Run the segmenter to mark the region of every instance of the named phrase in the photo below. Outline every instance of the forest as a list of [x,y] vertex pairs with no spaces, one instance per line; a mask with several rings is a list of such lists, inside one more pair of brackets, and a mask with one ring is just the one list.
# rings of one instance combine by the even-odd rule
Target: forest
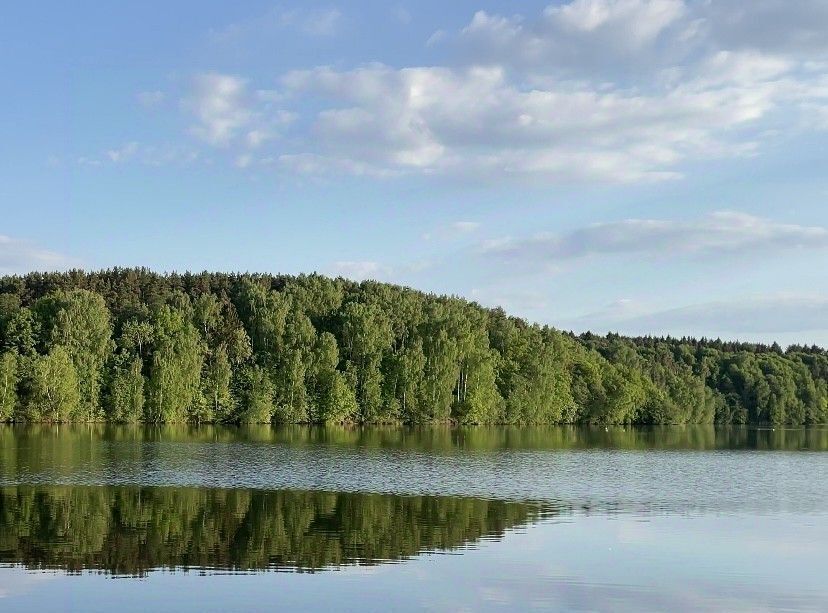
[[576,335],[516,318],[457,297],[438,296],[380,282],[334,279],[315,274],[295,276],[214,273],[158,274],[146,269],[114,269],[98,272],[35,273],[0,278],[0,422],[432,424],[822,424],[828,422],[828,352],[818,347],[768,345],[707,339]]

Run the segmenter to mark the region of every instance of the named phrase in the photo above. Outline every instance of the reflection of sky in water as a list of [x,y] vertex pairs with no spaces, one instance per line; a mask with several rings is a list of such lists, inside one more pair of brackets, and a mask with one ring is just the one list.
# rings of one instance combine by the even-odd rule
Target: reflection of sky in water
[[479,548],[459,555],[423,555],[405,563],[366,568],[348,567],[336,572],[311,575],[274,573],[240,575],[156,572],[143,579],[118,579],[87,573],[80,576],[32,573],[17,568],[0,570],[0,585],[4,588],[3,610],[53,610],[74,606],[88,610],[110,610],[116,598],[119,611],[169,609],[201,611],[294,609],[387,610],[430,610],[540,609],[634,611],[651,610],[715,610],[748,611],[779,609],[818,610],[828,598],[822,575],[828,566],[828,515],[745,516],[624,516],[575,516],[571,521],[540,524],[508,534],[503,541],[481,543]]

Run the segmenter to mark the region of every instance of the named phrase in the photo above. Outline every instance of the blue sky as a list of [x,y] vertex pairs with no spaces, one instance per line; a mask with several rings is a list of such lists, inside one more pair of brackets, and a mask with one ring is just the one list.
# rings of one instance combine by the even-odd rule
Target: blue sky
[[580,0],[515,4],[465,0],[452,2],[264,2],[18,3],[5,9],[0,28],[6,94],[1,97],[0,272],[143,265],[159,270],[310,272],[385,280],[436,292],[456,294],[567,329],[704,336],[828,344],[828,234],[826,152],[828,121],[828,4],[821,0],[743,2],[735,0]]

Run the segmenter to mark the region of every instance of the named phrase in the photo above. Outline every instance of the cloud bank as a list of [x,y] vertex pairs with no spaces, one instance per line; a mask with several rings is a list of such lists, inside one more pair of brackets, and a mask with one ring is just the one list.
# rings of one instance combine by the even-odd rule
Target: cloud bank
[[828,330],[828,298],[813,296],[757,296],[737,300],[717,301],[661,310],[647,311],[632,301],[622,300],[599,311],[564,322],[565,327],[570,327],[578,330],[617,331],[633,334],[660,334],[733,337],[746,336],[799,333]]
[[[191,132],[210,146],[234,148],[234,159],[262,146],[249,161],[307,174],[348,174],[381,177],[412,175],[462,177],[477,180],[512,178],[552,183],[590,181],[615,182],[653,182],[681,177],[687,164],[697,161],[757,154],[771,134],[828,126],[828,10],[822,2],[779,3],[775,0],[757,0],[747,12],[742,3],[680,0],[574,0],[527,17],[476,12],[461,30],[431,39],[431,46],[443,50],[445,61],[438,65],[393,67],[378,63],[342,69],[330,67],[300,68],[276,77],[277,87],[258,91],[244,76],[213,73],[198,76],[184,105],[194,120]],[[314,22],[323,25],[339,20],[333,13]]]
[[629,219],[620,221],[594,224],[565,234],[540,234],[526,238],[493,240],[483,246],[482,251],[488,256],[528,263],[555,262],[601,256],[640,254],[650,257],[667,258],[682,255],[696,256],[772,252],[796,249],[815,249],[828,248],[828,228],[782,223],[739,212],[720,211],[696,220],[685,221],[679,220]]

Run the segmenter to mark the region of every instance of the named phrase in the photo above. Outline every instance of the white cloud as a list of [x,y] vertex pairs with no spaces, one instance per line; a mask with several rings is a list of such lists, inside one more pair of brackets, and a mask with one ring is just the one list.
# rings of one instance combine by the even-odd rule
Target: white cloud
[[[614,76],[647,66],[654,66],[686,50],[686,42],[680,41],[687,9],[682,0],[575,0],[567,4],[550,5],[539,15],[529,18],[518,16],[504,16],[478,11],[461,31],[455,41],[462,55],[477,62],[526,67],[554,74],[572,74],[577,78],[582,78],[592,72],[602,72]],[[661,39],[666,39],[669,52],[666,58],[652,52],[655,45],[662,49]]]
[[6,236],[0,234],[0,274],[20,274],[32,271],[55,271],[64,270],[78,264],[76,261],[62,254],[41,248],[27,241]]
[[[283,74],[278,88],[251,91],[243,78],[213,73],[198,77],[187,105],[197,121],[192,131],[211,145],[264,149],[259,157],[278,160],[284,171],[381,177],[412,175],[458,177],[480,181],[511,179],[545,183],[578,182],[650,182],[681,178],[689,163],[758,154],[766,142],[809,127],[825,127],[828,114],[828,65],[789,44],[784,52],[758,38],[728,47],[728,39],[713,27],[711,15],[724,15],[735,24],[750,18],[726,0],[726,13],[715,13],[708,2],[673,0],[574,0],[527,18],[478,12],[452,40],[461,60],[439,65],[395,68],[373,63],[348,70],[322,67]],[[274,13],[267,18],[275,24],[305,24],[309,17],[323,31],[340,19],[337,10]],[[803,31],[822,31],[820,25],[781,19],[792,40]],[[770,1],[758,0],[766,14],[775,14]],[[817,17],[820,11],[809,3],[808,14]]]
[[269,103],[265,103],[255,115],[256,118],[255,127],[247,132],[243,144],[248,147],[254,149],[259,147],[265,143],[279,138],[286,127],[296,120],[298,114],[280,109],[271,109]]
[[824,92],[811,90],[784,74],[787,63],[752,53],[716,55],[674,86],[651,92],[554,82],[542,88],[519,88],[501,67],[474,67],[462,70],[436,67],[394,69],[377,64],[342,72],[327,68],[290,72],[283,80],[284,87],[300,99],[318,95],[340,102],[317,113],[312,130],[314,151],[303,152],[334,160],[344,160],[402,173],[470,175],[478,177],[535,176],[550,180],[654,181],[680,176],[679,164],[687,160],[752,153],[756,149],[755,134],[742,134],[786,101],[814,99]]
[[330,268],[329,274],[333,276],[340,276],[354,280],[360,281],[369,279],[376,280],[388,279],[392,271],[387,267],[375,261],[336,261]]
[[193,134],[210,145],[223,147],[235,143],[254,149],[267,141],[276,138],[282,129],[296,119],[297,114],[280,108],[274,108],[273,103],[279,99],[267,90],[260,90],[254,93],[250,92],[247,80],[237,76],[217,73],[206,73],[195,77],[190,95],[183,100],[183,106],[192,113],[197,122],[190,130]]
[[558,6],[550,5],[544,12],[544,18],[562,28],[583,32],[595,32],[601,29],[611,29],[625,32],[632,44],[639,45],[651,41],[667,27],[683,15],[685,8],[682,0],[576,0],[568,4]]
[[702,255],[727,253],[768,252],[806,248],[813,249],[828,248],[828,228],[786,224],[742,213],[723,211],[693,221],[634,219],[596,224],[562,235],[544,234],[522,239],[505,239],[484,245],[484,252],[491,256],[533,263],[544,263],[598,256],[637,254],[663,258],[679,255]]
[[236,76],[214,73],[207,73],[195,76],[192,95],[185,101],[185,105],[193,114],[199,123],[192,128],[193,134],[212,145],[223,145],[235,138],[240,131],[253,121],[253,113],[249,106],[246,80]]
[[576,78],[590,78],[600,74],[616,79],[644,71],[695,62],[709,53],[724,50],[782,54],[804,60],[823,56],[828,50],[828,5],[822,0],[798,0],[794,3],[775,0],[752,0],[748,11],[743,0],[574,0],[564,4],[552,4],[539,14],[527,18],[478,12],[454,39],[459,50],[475,61],[519,66],[554,74],[571,74]]

